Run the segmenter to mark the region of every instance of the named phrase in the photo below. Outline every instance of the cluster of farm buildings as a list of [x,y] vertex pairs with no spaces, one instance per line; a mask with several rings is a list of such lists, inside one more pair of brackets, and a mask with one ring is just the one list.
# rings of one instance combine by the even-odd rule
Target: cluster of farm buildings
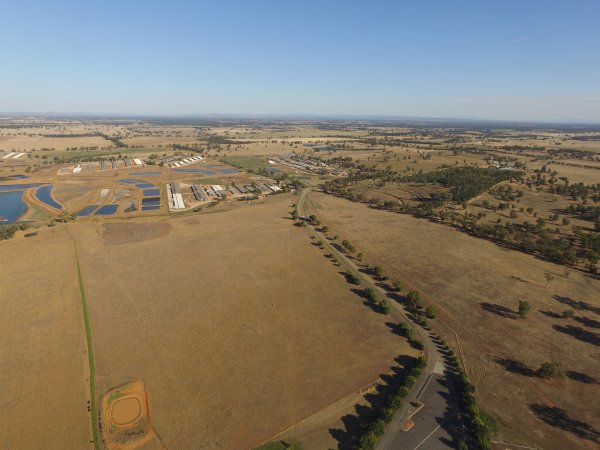
[[0,159],[19,159],[25,156],[27,154],[24,152],[8,152],[0,151]]
[[196,163],[203,160],[204,158],[200,156],[192,156],[188,157],[171,157],[163,160],[162,162],[173,168],[180,167]]
[[83,172],[85,167],[85,172],[104,171],[118,169],[124,167],[128,168],[133,167],[141,167],[145,164],[141,159],[137,158],[126,158],[122,160],[101,161],[96,163],[90,162],[82,164],[78,164],[74,167],[71,170],[73,174],[79,174]]
[[329,173],[334,174],[342,174],[339,169],[333,168],[329,166],[321,160],[293,152],[288,154],[271,157],[268,161],[271,164],[280,164],[306,173],[327,174]]
[[192,202],[188,203],[200,204],[218,199],[237,198],[235,199],[255,198],[261,195],[268,195],[283,191],[282,188],[271,182],[248,184],[232,184],[224,186],[218,185],[203,185],[199,184],[189,185],[183,185],[178,182],[169,182],[166,186],[168,202],[170,210],[179,210],[186,209],[184,198],[185,190],[191,193]]
[[[81,163],[73,167],[67,169],[63,168],[59,169],[59,174],[66,174],[70,173],[77,174],[111,170],[123,168],[140,167],[144,166],[146,162],[139,158],[124,158],[121,160],[113,159],[109,161],[105,161]],[[183,157],[178,156],[160,159],[160,162],[167,165],[172,168],[182,167],[202,161],[204,158],[200,156],[187,156]],[[17,155],[26,155],[24,153]]]

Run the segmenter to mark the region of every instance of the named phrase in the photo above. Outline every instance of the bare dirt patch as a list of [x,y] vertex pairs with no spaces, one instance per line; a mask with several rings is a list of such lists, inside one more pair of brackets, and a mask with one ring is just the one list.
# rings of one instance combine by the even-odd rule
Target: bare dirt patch
[[140,380],[110,390],[103,396],[102,405],[101,426],[103,434],[103,442],[107,448],[117,450],[166,449],[156,434],[151,424],[149,401],[144,384]]
[[169,222],[165,221],[157,222],[138,221],[136,222],[116,222],[104,223],[102,226],[102,235],[106,245],[118,245],[152,240],[167,236],[171,231],[172,227]]

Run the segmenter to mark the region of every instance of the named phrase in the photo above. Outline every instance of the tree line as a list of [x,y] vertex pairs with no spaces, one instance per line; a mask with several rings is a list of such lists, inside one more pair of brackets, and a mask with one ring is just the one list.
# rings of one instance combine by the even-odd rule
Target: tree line
[[600,253],[600,234],[593,231],[588,232],[576,229],[573,236],[567,236],[559,235],[556,230],[546,226],[546,221],[542,219],[533,224],[527,221],[520,223],[479,223],[482,215],[476,215],[468,212],[460,213],[439,208],[449,200],[443,193],[432,196],[431,201],[414,205],[406,204],[394,199],[386,200],[378,198],[368,198],[364,195],[355,193],[350,190],[353,182],[343,177],[326,182],[323,186],[324,192],[342,197],[352,201],[366,203],[375,208],[398,213],[409,214],[418,218],[425,218],[437,223],[447,224],[457,228],[473,236],[486,239],[499,244],[531,254],[535,254],[564,265],[576,266],[582,260],[587,260],[586,267],[590,272],[594,273],[598,270],[597,265]]

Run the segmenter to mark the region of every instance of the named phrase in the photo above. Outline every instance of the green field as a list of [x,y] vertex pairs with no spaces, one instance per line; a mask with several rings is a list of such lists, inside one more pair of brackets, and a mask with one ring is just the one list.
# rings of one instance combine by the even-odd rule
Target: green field
[[236,166],[241,166],[247,170],[251,170],[255,171],[261,168],[266,168],[271,166],[267,161],[267,157],[255,156],[234,156],[232,157],[226,157],[221,159],[224,163]]
[[168,156],[172,154],[176,151],[168,147],[135,147],[125,148],[122,147],[118,148],[114,148],[109,150],[105,149],[89,150],[71,150],[35,151],[31,153],[41,158],[46,157],[45,160],[52,160],[55,158],[61,158],[68,162],[74,162],[84,160],[89,160],[94,158],[115,156],[120,155],[134,157],[140,155],[148,155],[154,153],[162,156],[165,152]]

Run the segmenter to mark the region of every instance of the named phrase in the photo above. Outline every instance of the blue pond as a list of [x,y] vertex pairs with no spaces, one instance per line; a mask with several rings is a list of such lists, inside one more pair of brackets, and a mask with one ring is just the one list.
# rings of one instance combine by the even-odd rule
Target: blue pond
[[16,191],[14,192],[8,192],[0,193],[0,219],[4,219],[3,223],[7,223],[11,224],[17,221],[18,218],[27,211],[27,206],[22,200],[23,191]]
[[238,170],[230,168],[216,168],[210,167],[211,170],[207,170],[210,166],[206,166],[207,169],[174,169],[174,171],[186,173],[200,173],[206,175],[213,175],[217,173],[227,174],[232,173],[237,173]]
[[41,187],[37,189],[36,196],[39,200],[48,205],[54,208],[58,209],[62,209],[62,205],[56,202],[51,196],[52,185],[46,185],[48,186]]
[[12,175],[10,176],[9,177],[9,178],[16,179],[24,179],[29,177],[25,175]]
[[158,171],[147,171],[145,172],[139,172],[129,173],[130,176],[136,176],[153,175],[159,175],[162,173]]
[[134,184],[138,183],[144,180],[128,179],[121,179],[116,181],[125,184]]
[[105,205],[101,207],[96,211],[95,215],[111,215],[115,213],[118,207],[118,205],[114,204],[108,204],[110,205]]
[[155,186],[151,183],[140,183],[135,185],[137,186],[135,187],[140,188],[148,188],[153,187]]
[[77,212],[76,215],[77,216],[81,217],[90,215],[93,212],[98,208],[98,205],[90,205]]
[[150,205],[155,206],[160,205],[160,197],[146,197],[142,198],[142,206],[145,206]]
[[144,206],[142,207],[142,211],[152,210],[156,210],[160,209],[160,206],[152,205],[148,205],[150,206]]
[[160,196],[160,189],[144,189],[143,191],[143,195],[146,196]]
[[0,185],[0,191],[10,191],[17,190],[22,191],[30,188],[39,186],[39,184],[13,184],[11,185]]

